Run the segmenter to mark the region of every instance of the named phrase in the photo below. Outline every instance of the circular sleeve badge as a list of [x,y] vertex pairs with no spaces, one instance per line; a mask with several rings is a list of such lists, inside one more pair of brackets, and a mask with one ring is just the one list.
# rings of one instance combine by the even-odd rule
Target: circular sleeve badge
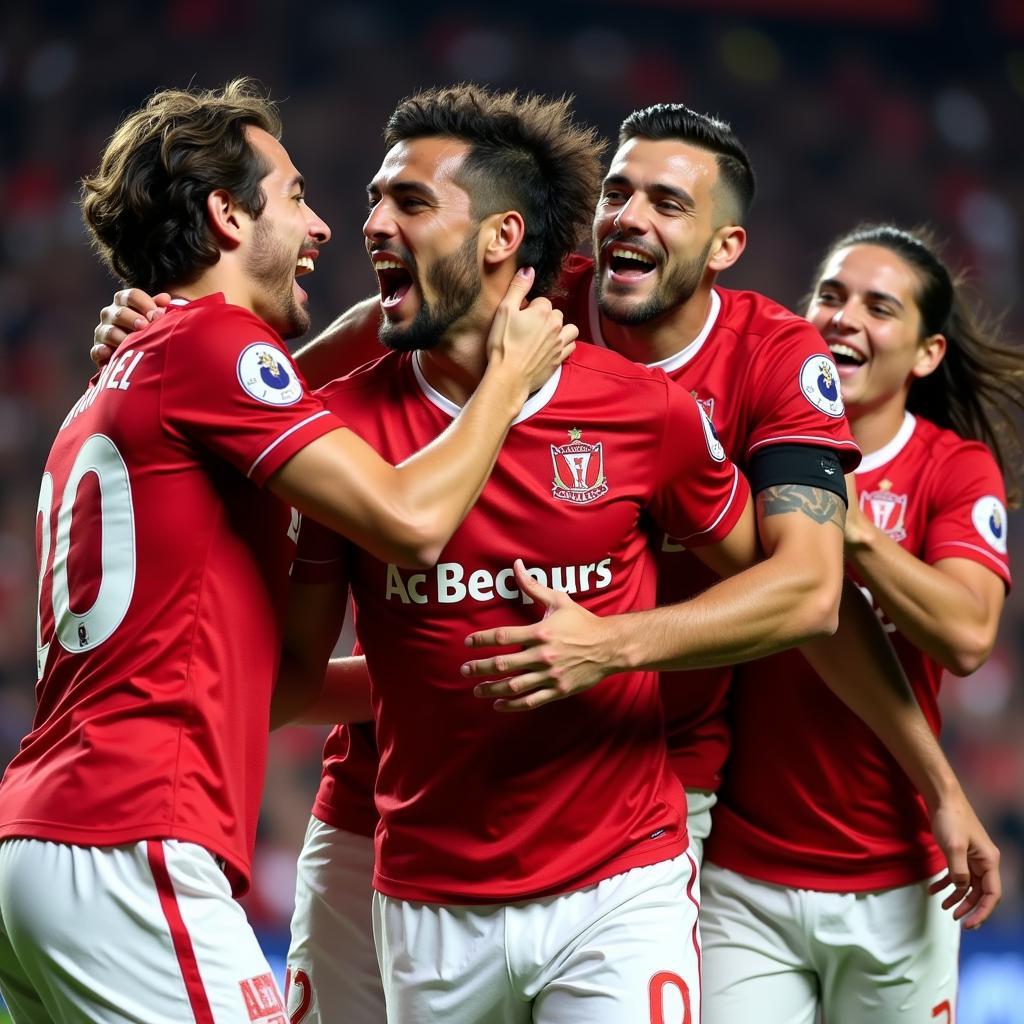
[[249,345],[241,352],[237,364],[237,376],[244,390],[255,399],[269,405],[284,406],[294,404],[302,397],[303,389],[300,379],[286,356],[277,348],[269,343],[258,342]]
[[830,417],[839,418],[844,414],[844,408],[837,369],[833,361],[824,355],[814,355],[803,362],[799,377],[799,386],[806,399],[816,408]]
[[997,497],[990,495],[977,500],[972,509],[972,520],[976,530],[987,544],[1000,554],[1007,554],[1007,515],[1005,507]]

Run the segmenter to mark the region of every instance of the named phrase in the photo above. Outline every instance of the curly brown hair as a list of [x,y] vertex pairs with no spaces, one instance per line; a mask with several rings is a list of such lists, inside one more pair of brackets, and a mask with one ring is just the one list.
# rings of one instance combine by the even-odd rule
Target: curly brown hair
[[107,145],[97,172],[82,179],[82,213],[94,245],[110,270],[127,284],[152,292],[190,282],[219,259],[220,251],[206,218],[206,199],[213,190],[225,188],[251,217],[258,217],[267,202],[260,183],[271,169],[247,142],[246,127],[255,125],[279,139],[282,127],[278,111],[259,84],[250,78],[237,78],[219,90],[161,90],[122,121]]
[[594,129],[574,122],[571,112],[571,96],[554,99],[511,92],[497,93],[472,83],[426,90],[401,101],[387,122],[383,135],[388,149],[400,142],[425,137],[453,138],[467,142],[470,148],[455,180],[470,195],[474,217],[481,218],[506,210],[516,210],[525,218],[525,239],[517,254],[517,266],[534,266],[536,274],[532,295],[549,293],[564,261],[589,233],[601,179],[600,157],[605,145]]

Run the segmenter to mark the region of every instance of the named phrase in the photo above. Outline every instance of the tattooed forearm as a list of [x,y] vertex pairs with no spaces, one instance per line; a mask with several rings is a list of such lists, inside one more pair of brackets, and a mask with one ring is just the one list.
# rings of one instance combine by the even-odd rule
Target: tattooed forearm
[[834,492],[806,485],[784,484],[767,488],[757,494],[758,516],[765,517],[799,511],[818,523],[832,522],[841,532],[845,528],[846,508],[845,504]]

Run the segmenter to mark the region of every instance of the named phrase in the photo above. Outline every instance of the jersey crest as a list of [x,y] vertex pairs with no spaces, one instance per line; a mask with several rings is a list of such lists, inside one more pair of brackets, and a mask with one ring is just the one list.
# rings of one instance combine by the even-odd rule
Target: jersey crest
[[284,406],[294,404],[302,397],[303,389],[299,378],[289,361],[278,349],[268,343],[255,343],[246,347],[239,356],[237,367],[238,378],[244,390],[255,399],[270,405]]
[[1005,508],[1000,500],[996,496],[989,495],[976,500],[972,510],[972,521],[977,531],[986,543],[1000,554],[1007,554],[1007,516]]
[[552,494],[557,499],[575,504],[585,504],[595,501],[608,491],[603,458],[603,445],[600,441],[593,444],[582,441],[582,431],[573,427],[568,432],[570,440],[568,444],[550,446],[553,468]]
[[837,369],[833,361],[825,356],[815,355],[805,360],[800,372],[799,385],[803,394],[812,405],[830,417],[839,418],[844,414],[844,408]]
[[907,506],[907,495],[896,495],[891,491],[892,484],[888,479],[880,481],[879,490],[860,492],[860,507],[863,513],[869,516],[877,529],[881,530],[895,542],[900,542],[907,536],[905,526],[905,517]]

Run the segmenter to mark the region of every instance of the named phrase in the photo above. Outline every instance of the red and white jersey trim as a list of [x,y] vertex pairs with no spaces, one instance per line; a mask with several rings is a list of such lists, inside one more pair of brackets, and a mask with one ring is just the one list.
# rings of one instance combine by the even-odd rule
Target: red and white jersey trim
[[248,469],[246,476],[250,477],[263,460],[276,448],[290,436],[310,423],[324,416],[331,414],[324,410],[315,413],[286,430],[260,453]]

